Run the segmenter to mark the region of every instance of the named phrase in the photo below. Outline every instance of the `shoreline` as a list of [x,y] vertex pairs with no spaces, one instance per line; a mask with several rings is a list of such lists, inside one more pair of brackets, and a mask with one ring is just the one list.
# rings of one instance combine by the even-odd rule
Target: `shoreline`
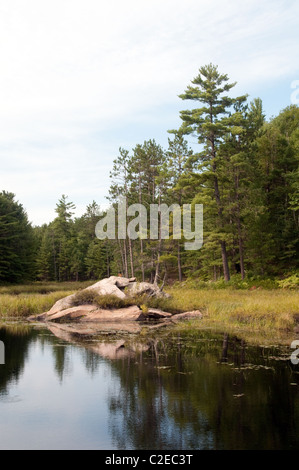
[[[299,291],[292,289],[274,289],[270,290],[264,289],[249,290],[233,289],[204,289],[188,288],[184,286],[168,287],[165,291],[171,296],[161,308],[167,311],[167,306],[172,309],[176,308],[180,311],[198,310],[204,315],[202,319],[190,319],[171,326],[178,331],[198,330],[207,329],[224,332],[243,338],[251,343],[270,343],[289,344],[294,340],[299,338]],[[55,301],[75,291],[71,290],[58,290],[44,293],[21,293],[16,294],[0,293],[0,323],[22,321],[31,314],[39,314],[49,309]],[[57,290],[61,286],[57,285]]]

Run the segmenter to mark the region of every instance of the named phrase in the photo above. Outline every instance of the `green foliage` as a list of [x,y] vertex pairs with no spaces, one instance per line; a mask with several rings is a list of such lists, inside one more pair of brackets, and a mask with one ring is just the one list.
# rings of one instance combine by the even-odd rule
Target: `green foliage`
[[0,281],[14,283],[32,279],[34,275],[34,255],[35,248],[32,228],[28,221],[27,215],[21,204],[15,201],[15,194],[3,191],[0,194]]
[[96,279],[100,279],[105,277],[107,271],[106,262],[106,251],[105,246],[102,241],[98,240],[99,239],[95,239],[91,241],[88,247],[85,259],[86,273],[89,278]]
[[278,281],[278,283],[279,287],[283,288],[292,289],[298,289],[299,287],[299,275],[296,273],[292,275],[285,278],[285,279]]
[[[225,281],[223,277],[215,281],[209,280],[201,280],[196,276],[189,278],[185,281],[184,280],[183,286],[187,288],[216,290],[221,289],[230,289],[228,290],[237,289],[245,290],[266,289],[277,289],[279,286],[279,282],[275,279],[263,279],[256,277],[247,277],[244,281],[240,275],[234,274],[236,275],[231,276],[230,281]],[[174,284],[175,287],[178,284]]]

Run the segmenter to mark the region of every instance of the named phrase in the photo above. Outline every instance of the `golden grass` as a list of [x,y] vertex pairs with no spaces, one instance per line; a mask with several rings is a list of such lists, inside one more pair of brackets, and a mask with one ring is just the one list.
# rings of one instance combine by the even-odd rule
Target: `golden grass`
[[61,298],[73,293],[73,291],[59,291],[55,292],[52,292],[48,294],[18,294],[20,295],[2,294],[0,296],[0,318],[4,319],[11,318],[20,318],[28,316],[33,314],[37,314],[41,313],[50,309],[55,302]]
[[296,323],[296,315],[298,322],[299,312],[299,291],[280,289],[266,290],[259,289],[251,291],[226,289],[210,290],[204,289],[202,290],[173,288],[168,290],[172,297],[172,301],[179,309],[188,310],[199,309],[204,316],[205,324],[235,327],[245,326],[255,330],[268,329],[272,329],[293,330]]

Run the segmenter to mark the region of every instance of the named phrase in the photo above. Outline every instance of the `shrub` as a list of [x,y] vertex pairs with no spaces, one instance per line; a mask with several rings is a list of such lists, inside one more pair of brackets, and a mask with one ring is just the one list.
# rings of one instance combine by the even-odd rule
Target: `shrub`
[[294,289],[298,289],[299,287],[299,275],[296,273],[282,280],[278,281],[279,287],[283,288]]
[[98,307],[107,309],[118,308],[122,308],[130,306],[135,304],[134,298],[126,298],[122,299],[114,295],[99,295],[96,291],[92,289],[83,290],[76,293],[72,301],[73,306],[76,306],[88,304],[93,304]]
[[145,294],[121,299],[119,297],[112,295],[98,295],[94,289],[90,289],[88,290],[83,290],[76,293],[72,301],[73,306],[77,306],[87,304],[93,304],[101,308],[109,309],[116,308],[123,308],[135,305],[139,306],[143,311],[147,311],[149,307],[156,308],[173,313],[177,313],[182,312],[173,304],[172,300],[166,297],[160,297],[148,296]]

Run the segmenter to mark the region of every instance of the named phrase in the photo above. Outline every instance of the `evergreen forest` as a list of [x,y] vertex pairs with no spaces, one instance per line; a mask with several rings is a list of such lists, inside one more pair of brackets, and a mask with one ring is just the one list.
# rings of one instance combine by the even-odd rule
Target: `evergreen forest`
[[282,279],[298,273],[299,179],[298,163],[299,157],[299,106],[289,105],[277,115],[267,120],[263,110],[263,103],[259,97],[249,101],[248,96],[234,96],[234,84],[211,63],[200,68],[197,75],[180,96],[182,101],[181,126],[177,129],[168,129],[168,146],[164,149],[154,138],[136,144],[133,149],[120,148],[111,165],[109,192],[106,196],[111,206],[116,208],[121,196],[125,198],[127,206],[138,203],[149,209],[151,204],[203,205],[203,246],[198,250],[186,250],[184,237],[176,238],[171,230],[168,239],[144,237],[133,239],[127,236],[114,239],[98,239],[95,233],[95,225],[105,215],[97,201],[91,201],[82,216],[74,217],[75,203],[66,195],[58,195],[55,220],[41,226],[31,226],[26,211],[13,192],[0,192],[0,283],[22,283],[30,281],[79,281],[97,279],[118,274],[160,284],[182,280],[219,281],[228,282],[232,279]]

